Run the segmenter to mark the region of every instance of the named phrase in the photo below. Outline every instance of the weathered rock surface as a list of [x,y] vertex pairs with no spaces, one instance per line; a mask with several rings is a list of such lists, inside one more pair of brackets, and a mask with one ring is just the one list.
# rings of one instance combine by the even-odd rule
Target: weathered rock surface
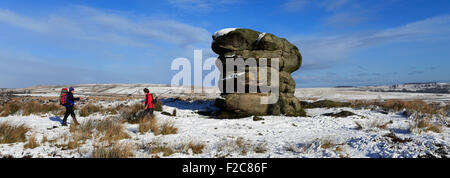
[[[219,55],[219,59],[223,65],[221,71],[221,81],[219,81],[219,88],[221,88],[221,96],[224,98],[216,101],[216,105],[224,111],[239,113],[239,115],[278,115],[283,114],[291,116],[301,116],[305,115],[299,100],[294,96],[295,88],[295,82],[291,75],[291,73],[299,69],[302,63],[302,57],[297,47],[285,39],[268,33],[262,33],[248,29],[225,29],[215,33],[213,36],[212,50]],[[270,79],[270,68],[279,71],[279,100],[274,104],[261,104],[261,97],[269,95],[259,91],[262,82],[258,77],[258,72],[261,68],[261,63],[262,57],[268,60],[267,72]],[[226,80],[234,80],[235,84],[238,84],[238,80],[234,78],[230,78],[233,74],[237,74],[237,71],[225,72],[226,58],[242,58],[245,62],[250,58],[256,59],[257,65],[256,70],[251,67],[247,67],[245,71],[245,81],[246,93],[238,93],[236,91],[225,91]],[[258,93],[248,93],[249,89],[253,83],[250,82],[255,82],[258,89]],[[271,66],[270,62],[272,58],[279,58],[279,66]],[[269,78],[268,81],[269,85],[271,85]]]

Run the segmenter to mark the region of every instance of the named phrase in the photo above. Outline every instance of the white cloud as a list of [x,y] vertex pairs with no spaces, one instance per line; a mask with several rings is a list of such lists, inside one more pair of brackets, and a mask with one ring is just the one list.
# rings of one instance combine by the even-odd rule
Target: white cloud
[[307,11],[312,9],[317,10],[324,11],[317,17],[322,19],[323,25],[335,27],[347,27],[357,25],[370,19],[370,14],[378,8],[370,5],[364,5],[368,7],[362,7],[358,1],[350,0],[289,0],[281,5],[281,8],[288,12]]
[[320,1],[319,6],[324,8],[329,11],[332,10],[338,9],[339,8],[343,6],[348,4],[351,1],[349,0],[322,0],[324,1]]
[[437,40],[450,38],[450,15],[443,15],[407,24],[399,27],[376,31],[356,34],[329,36],[321,36],[319,37],[314,35],[291,38],[294,44],[297,45],[302,53],[304,61],[304,65],[303,69],[321,69],[329,67],[336,62],[344,59],[357,49],[368,47],[379,44],[383,44],[401,42],[407,42],[425,40]]
[[49,30],[48,29],[45,23],[40,22],[39,20],[31,19],[27,17],[20,15],[5,9],[0,9],[0,22],[16,26],[30,30],[41,32],[45,32]]
[[307,7],[311,6],[325,9],[326,11],[330,11],[335,10],[349,4],[350,0],[301,0],[289,0],[282,4],[282,8],[285,10],[290,11],[297,11],[305,9]]
[[382,39],[388,41],[407,41],[425,39],[440,39],[439,35],[444,35],[448,36],[450,32],[450,15],[444,15],[442,16],[438,16],[415,22],[396,28],[384,30],[371,36],[372,39]]
[[283,4],[282,3],[282,7],[284,10],[292,12],[300,10],[304,8],[309,5],[311,1],[309,0],[289,0]]
[[0,78],[0,88],[23,87],[27,87],[38,84],[48,85],[71,84],[96,83],[105,83],[115,81],[125,81],[123,75],[115,73],[101,71],[97,69],[91,69],[69,65],[66,63],[52,63],[38,58],[25,52],[18,53],[0,50],[0,70],[2,74]]
[[209,11],[218,6],[222,5],[233,4],[241,1],[237,0],[169,0],[169,3],[179,8],[192,10],[201,11]]
[[[10,55],[0,54],[0,70],[2,74],[0,78],[0,86],[7,87],[22,87],[34,84],[53,84],[64,83],[67,79],[58,74],[65,71],[52,69],[63,69],[59,64],[74,63],[73,71],[77,71],[77,75],[65,83],[110,82],[154,82],[163,83],[170,80],[170,60],[180,56],[185,57],[192,54],[193,49],[210,49],[211,40],[211,33],[202,28],[170,19],[159,19],[149,16],[137,16],[123,12],[103,10],[82,6],[72,6],[61,9],[57,9],[46,14],[37,16],[28,15],[8,10],[0,9],[0,29],[7,34],[12,34],[7,37],[1,37],[11,41],[15,41],[20,38],[20,44],[42,44],[41,48],[26,45],[8,48],[16,52]],[[164,73],[164,76],[156,75],[144,77],[150,70],[156,73]],[[17,57],[24,53],[28,53],[34,57]],[[32,38],[21,38],[22,35]]]
[[44,17],[38,17],[26,16],[7,10],[0,10],[0,23],[4,23],[10,25],[28,30],[49,35],[58,35],[62,37],[74,38],[86,40],[94,40],[107,42],[111,42],[124,45],[131,45],[137,47],[150,47],[157,42],[167,43],[182,46],[208,42],[210,39],[210,33],[206,30],[202,28],[186,24],[170,19],[166,20],[154,19],[150,17],[129,17],[117,13],[107,12],[97,9],[81,6],[74,6],[69,8],[70,15],[64,14],[55,14]]
[[368,18],[366,17],[365,17],[363,13],[359,12],[337,12],[339,13],[334,13],[334,14],[326,18],[324,22],[326,26],[327,25],[328,25],[336,27],[345,27],[357,25],[363,22]]

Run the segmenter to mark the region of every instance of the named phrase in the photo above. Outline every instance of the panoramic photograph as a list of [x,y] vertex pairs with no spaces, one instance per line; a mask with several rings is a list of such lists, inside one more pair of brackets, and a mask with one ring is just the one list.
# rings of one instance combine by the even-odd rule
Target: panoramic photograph
[[[253,0],[43,0],[1,0],[0,5],[0,159],[39,158],[185,158],[258,158],[450,158],[450,0],[271,0],[267,1]],[[245,172],[242,165],[195,165],[188,163],[178,167],[180,172],[201,172],[236,171]],[[274,166],[260,161],[256,164],[248,163],[244,165],[247,172],[263,172]]]

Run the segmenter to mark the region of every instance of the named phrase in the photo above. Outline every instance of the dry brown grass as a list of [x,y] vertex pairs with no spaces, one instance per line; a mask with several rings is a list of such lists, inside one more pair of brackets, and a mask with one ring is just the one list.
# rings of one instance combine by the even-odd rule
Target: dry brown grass
[[107,118],[97,122],[95,125],[96,130],[101,134],[100,141],[105,141],[109,143],[123,139],[126,139],[131,138],[124,130],[124,128],[123,123],[113,118]]
[[[387,129],[387,127],[388,125],[393,123],[393,121],[383,122],[379,120],[374,120],[370,122],[369,122],[366,124],[365,125],[366,128],[371,129],[375,128],[382,129]],[[364,129],[363,125],[359,122],[355,121],[354,122],[356,126],[354,129],[359,130],[360,130]]]
[[82,117],[86,117],[90,115],[101,111],[101,107],[100,106],[89,103],[89,104],[84,105],[80,110],[80,116]]
[[355,121],[353,122],[356,124],[356,128],[354,129],[358,130],[362,130],[363,128],[361,124],[359,122]]
[[143,118],[139,120],[139,125],[138,129],[139,133],[143,134],[149,131],[150,129],[151,121],[155,119],[147,117],[146,117]]
[[14,157],[15,156],[9,155],[1,155],[0,153],[0,158],[7,159],[13,159]]
[[14,125],[7,122],[4,122],[0,123],[0,144],[22,142],[26,141],[26,135],[25,135],[30,129],[23,124],[18,125]]
[[39,146],[40,146],[38,142],[36,140],[36,134],[34,133],[32,133],[28,140],[28,143],[24,145],[24,148],[27,149],[33,149]]
[[170,121],[168,121],[164,122],[161,126],[161,134],[165,135],[172,134],[177,134],[178,132],[178,128],[174,127],[174,123]]
[[177,110],[175,108],[172,113],[172,116],[176,116],[177,114]]
[[316,101],[311,103],[307,102],[301,102],[303,108],[332,108],[343,107],[347,107],[351,106],[351,103],[346,102],[342,102],[327,100],[319,100],[321,101]]
[[145,116],[144,118],[140,119],[139,124],[139,126],[138,131],[142,134],[143,134],[151,130],[154,134],[155,135],[159,135],[160,133],[160,129],[158,125],[158,122],[156,116]]
[[[67,143],[54,145],[56,146],[56,147],[64,149],[76,149],[78,148],[85,143],[88,139],[92,138],[92,135],[95,121],[89,120],[84,122],[83,122],[79,125],[78,126],[70,125],[69,132],[72,134],[69,136],[65,135],[63,138],[65,143],[68,139]],[[49,143],[56,142],[56,139],[54,140],[49,141]]]
[[131,96],[132,97],[126,96],[91,96],[88,98],[90,102],[94,103],[103,102],[107,102],[122,101],[126,101],[131,99],[134,100],[134,99],[138,99],[141,97],[137,97]]
[[240,148],[241,155],[246,155],[249,149],[249,145],[250,145],[246,140],[245,141],[243,137],[240,137],[236,139],[235,143],[238,147],[239,148]]
[[287,151],[295,153],[301,152],[299,148],[296,144],[289,144],[285,147],[286,151]]
[[225,140],[219,143],[217,149],[218,152],[226,151],[231,152],[236,152],[240,154],[241,155],[245,155],[250,151],[255,150],[251,148],[255,147],[247,140],[246,140],[242,137],[237,137],[239,138],[229,140]]
[[167,144],[162,143],[158,141],[154,141],[150,143],[150,154],[157,154],[162,152],[163,154],[163,156],[169,156],[175,153],[175,152],[171,147],[167,146]]
[[156,154],[162,152],[163,154],[163,156],[169,156],[175,153],[172,148],[171,148],[167,146],[155,146],[157,147],[152,147],[152,148],[150,153],[152,154]]
[[56,143],[58,139],[57,138],[51,139],[50,140],[45,137],[43,138],[46,138],[45,142],[43,140],[42,144],[48,142],[50,145],[54,145]]
[[142,113],[144,109],[144,105],[140,103],[137,103],[130,106],[125,106],[121,107],[120,112],[119,110],[120,115],[120,119],[132,124],[140,123],[139,122],[139,121],[142,115]]
[[116,143],[111,146],[107,146],[103,145],[102,146],[94,147],[93,153],[92,154],[92,158],[126,158],[133,157],[134,155],[134,151],[133,145],[126,143]]
[[206,145],[202,143],[196,143],[192,141],[190,141],[186,146],[186,150],[188,153],[188,150],[193,150],[191,151],[195,154],[201,154]]
[[[77,149],[81,147],[85,142],[82,140],[81,139],[80,135],[76,134],[74,135],[68,136],[64,136],[63,139],[64,143],[60,144],[55,144],[54,146],[58,147],[56,148],[61,148],[63,150],[68,150]],[[55,142],[57,141],[55,140],[54,140]],[[51,142],[53,142],[52,140]]]
[[254,147],[254,152],[257,153],[265,153],[267,150],[266,145],[262,143],[259,144]]
[[402,143],[411,142],[412,140],[411,138],[407,138],[403,139],[395,135],[396,134],[392,132],[390,133],[389,133],[383,136],[390,138],[392,142],[397,143]]
[[431,124],[426,120],[424,119],[420,119],[417,123],[417,128],[422,128],[420,129],[426,128]]
[[335,148],[335,152],[342,152],[343,150],[342,146],[338,146]]
[[110,114],[114,115],[119,114],[119,113],[123,107],[125,107],[124,105],[120,104],[121,105],[117,105],[112,107],[107,107],[101,110],[102,115]]
[[392,121],[386,122],[384,123],[380,121],[376,120],[372,122],[371,121],[370,127],[372,128],[376,128],[374,127],[381,129],[387,129],[387,127],[388,125],[393,123]]
[[78,149],[84,142],[81,141],[79,137],[75,136],[74,136],[70,138],[68,143],[67,144],[67,149]]
[[[131,138],[124,130],[123,123],[113,118],[107,118],[103,120],[89,120],[82,122],[79,126],[70,125],[69,130],[71,134],[69,137],[64,137],[64,142],[69,141],[64,144],[55,145],[58,147],[65,149],[72,149],[79,148],[83,144],[89,139],[93,138],[97,139],[101,142],[106,142],[110,144],[114,144],[115,142],[119,140]],[[94,132],[95,129],[98,132]]]
[[379,106],[381,102],[374,100],[353,100],[349,101],[351,103],[351,107],[354,108],[366,108],[372,106]]
[[448,113],[450,110],[449,104],[446,105],[446,106],[439,109],[438,112],[440,114],[438,114],[441,120],[445,122],[449,122],[450,120],[447,121],[447,119],[450,119],[446,116],[450,113]]
[[298,98],[302,101],[310,100],[311,101],[316,101],[322,98],[314,97],[300,97]]
[[47,136],[44,135],[42,141],[41,142],[42,144],[48,142],[48,140]]
[[[46,113],[59,115],[63,115],[65,111],[63,106],[59,105],[58,97],[30,97],[14,97],[7,103],[2,104],[0,107],[0,117],[4,117],[18,113],[20,111],[25,116],[33,114],[46,114]],[[99,102],[124,101],[128,101],[131,99],[137,99],[142,97],[114,96],[96,96],[87,98],[89,104],[82,105],[79,111],[80,117],[86,117],[90,115],[95,113],[99,113],[103,115],[111,114],[113,115],[120,114],[123,119],[130,123],[137,124],[139,120],[140,115],[144,109],[143,104],[139,103],[134,104],[130,106],[124,105],[122,104],[117,106],[109,107],[104,108],[95,104]],[[155,111],[162,111],[162,103],[158,100],[157,104],[155,104]],[[172,114],[176,114],[175,110]]]
[[154,106],[155,111],[163,111],[163,106],[162,102],[158,99],[156,104]]
[[199,142],[191,141],[185,143],[175,144],[171,146],[166,142],[161,142],[161,141],[157,139],[147,144],[141,145],[144,146],[140,149],[149,150],[149,153],[154,155],[155,156],[154,154],[162,153],[164,157],[165,156],[169,156],[175,153],[184,153],[201,154],[206,146],[205,144]]
[[393,109],[394,111],[398,111],[402,109],[412,110],[415,111],[425,114],[437,114],[437,110],[422,100],[407,101],[397,100],[387,100],[387,101],[382,104],[382,105],[384,108]]
[[27,102],[29,103],[25,103],[21,108],[23,117],[24,116],[27,116],[33,114],[54,113],[58,113],[62,111],[64,111],[64,107],[58,104],[54,103],[42,104],[38,102]]
[[84,141],[88,139],[92,138],[92,134],[96,124],[94,120],[89,120],[82,122],[80,125],[76,126],[71,124],[69,130],[74,137],[78,140]]
[[442,131],[442,125],[438,123],[434,123],[430,122],[428,118],[416,118],[414,122],[411,123],[410,128],[409,130],[412,132],[417,132],[419,133],[425,131],[429,131],[437,133],[441,133]]
[[437,133],[441,133],[442,131],[442,126],[437,124],[432,124],[425,129],[428,131],[434,132]]
[[428,104],[422,100],[397,100],[391,99],[383,102],[372,100],[356,100],[350,101],[352,107],[362,108],[366,108],[372,106],[379,106],[386,110],[392,110],[396,112],[400,111],[404,109],[408,112],[411,113],[418,112],[424,114],[438,114],[438,109],[437,109],[432,105],[434,104]]
[[[357,100],[355,101],[351,101],[353,107],[365,108],[372,106],[379,106],[388,112],[390,110],[396,112],[400,111],[405,109],[408,116],[415,116],[415,118],[411,124],[409,129],[411,132],[415,132],[430,131],[438,133],[442,132],[442,125],[435,123],[430,123],[430,117],[437,115],[441,120],[445,120],[447,112],[449,105],[441,106],[439,104],[433,103],[428,104],[422,100],[412,100],[408,101],[402,100],[387,100],[384,102],[376,101],[372,100],[372,101]],[[373,122],[370,127],[376,127],[382,129],[386,129],[387,125],[391,123],[381,123]]]
[[3,105],[1,109],[3,109],[0,112],[0,117],[4,117],[15,114],[16,113],[20,110],[20,105],[15,102],[9,102],[11,103],[7,103]]
[[327,139],[322,139],[320,142],[321,144],[320,148],[325,149],[327,149],[336,147],[336,149],[338,149],[337,147],[344,145],[346,143],[338,143],[331,141],[333,140]]
[[324,149],[327,149],[332,147],[336,144],[333,143],[329,140],[324,140],[321,142],[321,146],[320,147]]
[[60,105],[58,104],[60,103],[53,103],[49,102],[45,104],[43,104],[39,101],[33,101],[23,102],[17,99],[16,99],[11,102],[4,104],[1,108],[0,113],[0,117],[4,117],[18,113],[20,110],[23,116],[28,116],[32,114],[39,114],[50,113],[59,114],[64,111],[64,107]]

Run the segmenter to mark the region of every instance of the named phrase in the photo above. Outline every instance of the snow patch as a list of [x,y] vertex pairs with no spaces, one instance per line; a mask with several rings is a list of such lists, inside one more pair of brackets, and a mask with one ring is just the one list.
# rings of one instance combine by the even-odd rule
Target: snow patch
[[256,42],[258,45],[260,41],[266,34],[266,32],[262,33],[260,33]]
[[213,34],[213,38],[215,39],[221,36],[228,34],[228,33],[233,31],[237,29],[238,28],[226,28],[218,31]]

